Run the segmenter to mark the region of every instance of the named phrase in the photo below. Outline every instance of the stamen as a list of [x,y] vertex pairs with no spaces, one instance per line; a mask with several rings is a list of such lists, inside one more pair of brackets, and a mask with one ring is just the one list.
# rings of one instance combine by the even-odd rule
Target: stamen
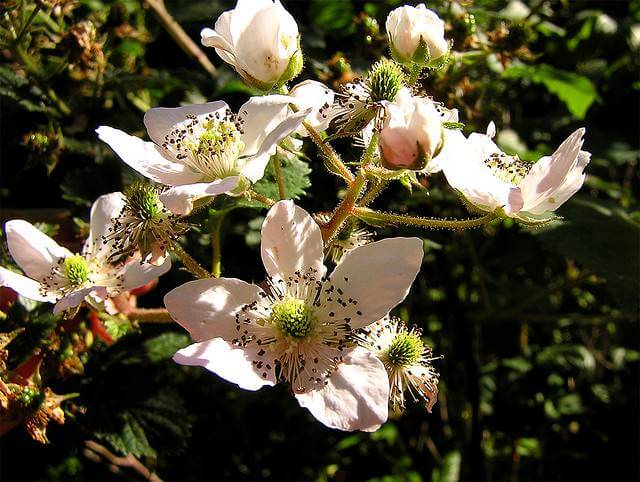
[[532,164],[520,160],[517,155],[513,157],[502,152],[491,154],[484,162],[486,166],[490,168],[494,176],[501,180],[514,185],[519,185],[530,170]]

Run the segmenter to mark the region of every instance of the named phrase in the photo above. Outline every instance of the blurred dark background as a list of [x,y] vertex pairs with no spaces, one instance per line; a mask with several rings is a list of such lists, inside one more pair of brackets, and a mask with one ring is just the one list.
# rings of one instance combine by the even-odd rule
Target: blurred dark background
[[[284,387],[247,393],[200,369],[174,366],[169,357],[188,340],[179,326],[163,325],[123,328],[114,345],[97,344],[77,357],[81,369],[48,371],[48,382],[56,393],[78,392],[64,426],[49,427],[50,445],[37,445],[19,427],[0,438],[1,480],[141,480],[121,466],[119,475],[87,455],[86,440],[96,440],[115,454],[131,453],[165,480],[453,481],[458,480],[638,480],[639,470],[639,294],[640,212],[638,208],[640,9],[639,1],[436,1],[426,4],[444,18],[457,55],[446,69],[421,81],[425,93],[458,110],[467,130],[483,131],[490,120],[496,121],[500,146],[531,161],[549,153],[579,125],[587,128],[585,148],[593,154],[583,191],[559,210],[564,220],[539,230],[523,229],[508,221],[469,232],[378,230],[378,235],[419,235],[425,239],[425,264],[408,298],[396,314],[421,327],[439,359],[440,399],[431,415],[418,403],[371,435],[327,430],[300,408]],[[95,139],[94,129],[103,123],[143,136],[142,115],[148,108],[223,99],[236,108],[253,92],[208,48],[206,53],[217,69],[211,75],[172,39],[149,2],[135,0],[3,1],[0,79],[1,124],[0,219],[20,217],[39,222],[62,242],[77,243],[92,202],[100,194],[123,189],[136,175]],[[334,88],[362,73],[387,50],[383,24],[389,11],[404,2],[285,1],[300,27],[306,66],[300,79],[318,78]],[[223,225],[223,274],[256,281],[263,276],[258,250],[262,210],[234,209]],[[424,181],[428,189],[409,192],[399,184],[388,189],[375,203],[381,209],[435,216],[466,217],[465,209],[438,174]],[[297,165],[295,181],[301,205],[312,212],[334,207],[340,182],[323,171],[318,154],[311,145],[306,150],[312,170]],[[210,0],[167,1],[166,9],[197,43],[201,27],[208,26],[233,3]],[[42,308],[21,316],[37,334],[15,346],[9,362],[17,366],[51,329]],[[190,277],[175,269],[139,303],[159,307],[164,293]],[[208,235],[205,227],[188,233],[187,245],[197,258],[208,264]],[[348,141],[335,143],[349,162],[360,152]],[[13,328],[11,315],[1,332]],[[207,212],[196,218],[206,226]]]

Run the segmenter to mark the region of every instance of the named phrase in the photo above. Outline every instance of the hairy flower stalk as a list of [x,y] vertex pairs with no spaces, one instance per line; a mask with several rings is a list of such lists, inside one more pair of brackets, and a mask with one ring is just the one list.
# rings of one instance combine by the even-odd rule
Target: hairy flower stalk
[[110,260],[115,261],[125,259],[139,250],[142,262],[149,262],[156,265],[162,262],[166,257],[168,248],[183,234],[188,230],[189,226],[180,216],[175,215],[167,210],[160,199],[160,190],[154,185],[144,182],[134,182],[124,193],[125,203],[119,215],[113,219],[113,225],[108,234],[104,236],[103,241],[112,243]]
[[440,357],[433,357],[430,348],[423,343],[421,331],[415,327],[408,328],[400,318],[386,317],[359,331],[355,336],[358,343],[365,348],[372,351],[383,362],[389,378],[390,386],[390,400],[393,410],[400,411],[405,408],[405,392],[415,401],[422,399],[425,403],[427,409],[430,413],[437,400],[439,375],[432,367],[431,362]]
[[[338,234],[328,246],[325,253],[325,259],[329,260],[335,264],[338,264],[344,255],[350,250],[367,244],[373,242],[374,238],[374,234],[366,228],[361,227],[357,221],[352,219],[342,228]],[[330,221],[331,217],[330,213],[319,213],[313,216],[321,226]]]

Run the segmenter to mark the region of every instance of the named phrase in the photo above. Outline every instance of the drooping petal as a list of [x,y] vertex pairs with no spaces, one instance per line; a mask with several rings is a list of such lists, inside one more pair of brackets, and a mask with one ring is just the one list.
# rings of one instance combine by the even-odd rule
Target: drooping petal
[[238,112],[239,116],[243,121],[243,131],[241,139],[245,145],[243,155],[253,155],[257,153],[267,136],[292,114],[289,104],[293,104],[295,99],[289,96],[281,95],[265,95],[267,96],[252,97],[245,103],[241,107]]
[[160,146],[165,142],[165,137],[172,131],[187,120],[187,116],[193,116],[200,117],[209,114],[215,115],[217,113],[224,117],[225,113],[229,108],[225,101],[213,101],[202,104],[192,104],[173,108],[159,107],[153,108],[147,111],[144,116],[144,123],[149,136],[153,142]]
[[36,301],[45,302],[54,302],[56,297],[51,294],[42,293],[40,283],[32,279],[9,270],[2,267],[0,267],[0,286],[11,288],[23,297]]
[[423,245],[421,239],[396,237],[385,239],[355,248],[347,252],[328,279],[324,282],[319,306],[315,313],[322,319],[346,320],[353,329],[366,326],[383,317],[405,298],[421,266],[423,255]]
[[139,138],[128,134],[120,130],[105,126],[101,126],[96,131],[100,139],[109,145],[120,158],[133,169],[148,178],[159,183],[171,186],[194,183],[201,179],[201,174],[193,171],[184,165],[166,158],[160,148],[152,142],[146,142]]
[[319,226],[305,210],[295,205],[292,200],[277,202],[269,211],[262,226],[261,235],[261,257],[268,275],[286,281],[289,277],[293,277],[297,270],[305,274],[311,267],[317,280],[324,275],[326,269],[323,263],[323,242]]
[[26,275],[38,281],[50,275],[52,267],[57,266],[58,260],[72,255],[69,250],[60,246],[52,239],[25,220],[10,220],[5,225],[5,230],[9,250],[12,257]]
[[562,186],[573,170],[577,170],[580,176],[586,166],[585,157],[579,158],[580,149],[582,146],[585,129],[581,128],[575,131],[566,139],[550,157],[544,157],[534,164],[520,185],[523,194],[525,211],[530,211],[547,199],[553,196],[554,191]]
[[169,271],[171,267],[171,259],[167,256],[162,264],[156,265],[149,263],[142,263],[138,260],[134,260],[129,262],[122,268],[121,273],[124,277],[123,282],[123,290],[126,291],[143,286]]
[[232,191],[237,185],[239,180],[239,176],[232,176],[207,183],[199,183],[177,186],[172,187],[160,194],[160,199],[166,208],[175,214],[182,215],[186,215],[190,213],[194,206],[194,202],[202,198],[214,196]]
[[194,340],[201,341],[218,337],[231,341],[238,336],[236,326],[236,317],[245,305],[261,300],[265,294],[258,286],[233,278],[210,278],[192,281],[184,284],[170,291],[164,298],[165,305],[173,319],[188,330]]
[[71,308],[74,308],[78,306],[84,301],[86,297],[91,295],[94,299],[101,300],[105,299],[107,296],[107,290],[105,287],[95,286],[90,286],[73,291],[61,298],[55,305],[53,309],[53,314],[59,314]]
[[261,348],[253,344],[247,348],[235,347],[221,338],[215,338],[202,342],[193,344],[178,351],[172,359],[179,364],[191,366],[201,366],[230,382],[237,384],[242,389],[254,391],[264,386],[273,386],[276,382],[273,359],[268,363],[271,369],[264,367],[258,368],[253,362],[256,358],[254,351]]
[[226,62],[235,66],[235,56],[231,38],[230,27],[230,23],[233,11],[226,11],[221,14],[216,21],[214,29],[204,28],[201,32],[201,43],[205,46],[215,48],[216,53]]
[[388,418],[389,384],[386,371],[382,362],[370,352],[362,348],[356,348],[344,357],[344,361],[340,363],[323,388],[295,395],[301,406],[307,408],[315,418],[328,427],[346,431],[352,431],[357,430],[369,432],[376,431]]
[[115,192],[100,196],[92,205],[90,216],[90,227],[89,236],[86,242],[85,251],[91,254],[98,259],[105,259],[109,257],[111,248],[113,243],[104,241],[104,237],[110,234],[113,224],[113,219],[119,217],[125,205],[125,198],[123,194],[119,192]]

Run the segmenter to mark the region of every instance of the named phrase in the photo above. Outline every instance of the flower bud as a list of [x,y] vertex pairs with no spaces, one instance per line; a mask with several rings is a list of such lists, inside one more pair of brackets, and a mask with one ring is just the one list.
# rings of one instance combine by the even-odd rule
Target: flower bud
[[214,29],[206,28],[201,31],[202,44],[209,47],[214,47],[218,55],[226,62],[232,65],[249,85],[266,91],[281,85],[297,76],[302,69],[303,61],[297,24],[291,15],[284,9],[279,0],[238,0],[235,8],[225,12],[217,19]]
[[441,147],[443,134],[442,117],[431,99],[408,95],[399,95],[395,102],[385,104],[386,114],[383,126],[380,133],[379,144],[382,162],[386,168],[394,170],[402,169],[423,170],[428,166],[429,162],[437,153]]
[[421,65],[427,65],[430,61],[446,55],[450,46],[444,36],[444,21],[434,12],[426,8],[424,4],[420,4],[416,7],[405,6],[394,9],[388,16],[386,22],[386,29],[392,54],[395,60],[404,64],[415,63]]

